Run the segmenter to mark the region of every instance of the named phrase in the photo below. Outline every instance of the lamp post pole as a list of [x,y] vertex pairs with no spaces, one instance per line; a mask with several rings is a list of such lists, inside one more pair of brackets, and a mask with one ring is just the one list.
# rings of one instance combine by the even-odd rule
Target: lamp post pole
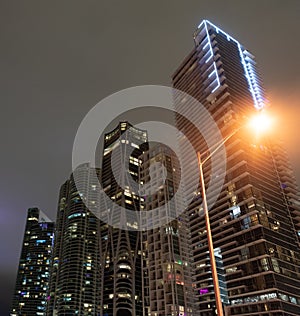
[[203,171],[203,165],[200,152],[197,153],[198,159],[198,163],[200,175],[200,180],[202,197],[202,201],[203,207],[206,226],[208,246],[209,251],[210,259],[212,274],[214,289],[216,303],[217,313],[218,316],[223,316],[223,311],[221,298],[219,284],[215,257],[213,244],[211,231],[210,222],[207,203],[206,194]]
[[[242,125],[236,129],[230,134],[226,137],[223,140],[204,160],[202,160],[200,152],[197,152],[198,164],[200,176],[200,180],[202,197],[202,201],[204,213],[207,235],[208,247],[209,251],[213,281],[215,296],[217,312],[217,316],[222,316],[224,315],[223,311],[219,284],[215,257],[213,244],[210,223],[206,194],[206,190],[204,181],[203,166],[212,156],[215,153],[234,135],[244,126]],[[255,123],[255,128],[257,128],[257,125],[265,123],[262,116],[257,116],[254,121]]]

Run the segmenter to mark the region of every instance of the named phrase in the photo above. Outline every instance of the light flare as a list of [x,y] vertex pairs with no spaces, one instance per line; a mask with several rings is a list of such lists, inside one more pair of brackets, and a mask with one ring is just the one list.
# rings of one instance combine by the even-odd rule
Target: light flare
[[271,116],[269,115],[264,111],[260,111],[249,120],[249,124],[248,124],[252,131],[259,135],[267,132],[270,131],[271,128],[273,124],[273,120]]

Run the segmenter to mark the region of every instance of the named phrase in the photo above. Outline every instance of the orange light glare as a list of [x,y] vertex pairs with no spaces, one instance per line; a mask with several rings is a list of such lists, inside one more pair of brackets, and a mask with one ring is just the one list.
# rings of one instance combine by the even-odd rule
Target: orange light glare
[[272,125],[272,118],[269,116],[264,112],[260,112],[258,113],[250,119],[249,124],[250,127],[255,133],[260,134],[267,133],[265,132],[269,131]]

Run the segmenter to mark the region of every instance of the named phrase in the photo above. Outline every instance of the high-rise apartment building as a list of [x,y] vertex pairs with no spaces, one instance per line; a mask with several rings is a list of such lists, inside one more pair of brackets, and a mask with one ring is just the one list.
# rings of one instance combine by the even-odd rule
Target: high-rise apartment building
[[[189,94],[202,103],[214,119],[224,138],[236,131],[232,137],[225,144],[227,155],[227,168],[225,180],[217,201],[209,211],[214,245],[219,251],[219,258],[227,285],[229,303],[225,295],[222,298],[227,315],[252,315],[295,316],[300,314],[300,277],[299,218],[300,202],[298,190],[284,150],[273,140],[267,137],[256,139],[252,133],[241,128],[247,118],[267,106],[261,79],[258,73],[254,57],[242,44],[205,19],[199,26],[194,36],[195,47],[173,75],[173,86]],[[200,207],[202,200],[196,198],[188,210],[192,247],[192,254],[195,265],[195,279],[197,303],[200,310],[200,315],[215,315],[214,291],[212,283],[205,224],[203,213]],[[204,140],[200,137],[196,137],[195,129],[183,117],[177,116],[177,126],[191,142],[197,151],[204,152],[207,148]],[[206,185],[212,176],[210,162],[204,166]],[[185,143],[181,139],[181,149],[185,149]],[[212,199],[213,189],[208,195],[208,200]],[[202,115],[196,110],[194,115]]]
[[[88,164],[81,164],[73,173],[70,178],[62,185],[60,190],[56,223],[55,238],[52,261],[51,278],[47,309],[47,316],[75,316],[73,315],[91,316],[100,315],[101,275],[101,252],[100,235],[99,231],[100,227],[100,221],[95,215],[100,205],[99,192],[99,185],[98,178]],[[95,172],[99,175],[99,169]]]
[[38,208],[30,208],[28,211],[20,260],[19,264],[15,290],[12,302],[12,306],[10,315],[35,316],[46,316],[46,311],[47,293],[49,285],[50,269],[50,264],[52,249],[54,227],[54,223],[49,220]]
[[[111,209],[107,209],[107,205],[102,204],[100,212],[107,212],[108,217],[106,222],[101,222],[102,264],[103,268],[102,275],[102,300],[103,316],[122,315],[143,315],[143,280],[142,265],[143,255],[141,249],[141,233],[137,230],[138,226],[138,214],[140,210],[140,200],[138,192],[138,180],[139,157],[147,148],[147,135],[146,131],[138,129],[132,126],[127,122],[120,122],[116,128],[109,133],[105,134],[102,167],[102,174],[101,181],[103,189],[106,195],[114,202]],[[109,223],[119,223],[124,230],[108,224]],[[119,212],[120,206],[133,212]],[[132,185],[133,181],[136,185],[137,189],[133,189]],[[119,152],[113,156],[113,151]]]
[[143,293],[145,305],[145,315],[168,315],[191,316],[197,314],[194,304],[192,274],[192,264],[189,240],[190,235],[188,228],[187,217],[185,213],[178,215],[182,209],[182,196],[179,195],[178,187],[180,184],[180,179],[179,175],[180,165],[175,153],[168,147],[161,144],[154,145],[140,157],[139,182],[145,186],[141,203],[142,209],[146,214],[147,221],[149,226],[153,225],[153,229],[148,229],[143,232],[143,250],[146,260],[143,261],[144,280]]

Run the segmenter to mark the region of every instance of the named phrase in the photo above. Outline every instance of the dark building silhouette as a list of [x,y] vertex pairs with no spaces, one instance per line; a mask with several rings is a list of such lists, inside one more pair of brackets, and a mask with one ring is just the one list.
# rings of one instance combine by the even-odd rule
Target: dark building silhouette
[[[226,309],[227,315],[258,315],[295,316],[300,314],[300,281],[299,216],[300,204],[298,189],[285,152],[278,142],[268,137],[255,138],[255,133],[240,129],[249,117],[266,107],[267,103],[261,80],[258,73],[254,56],[237,41],[214,25],[205,20],[199,26],[194,35],[195,47],[175,72],[172,79],[174,87],[188,93],[204,105],[216,122],[224,138],[237,131],[226,143],[227,161],[226,175],[220,196],[209,212],[214,243],[214,247],[220,249],[221,260],[218,264],[224,267],[224,275],[221,279],[226,281],[229,303]],[[207,238],[203,213],[199,208],[201,200],[196,198],[188,210],[195,267],[196,295],[201,315],[215,315],[214,304],[214,294],[210,270],[210,264],[207,258]],[[204,140],[195,133],[195,129],[184,118],[177,116],[177,125],[193,144],[196,151],[204,152],[207,148]],[[204,166],[204,173],[207,185],[212,176],[210,163]],[[202,114],[195,109],[193,115]],[[207,198],[212,199],[213,189]],[[228,304],[222,296],[224,307]]]
[[50,263],[52,248],[54,227],[54,223],[49,220],[38,208],[30,208],[28,211],[20,260],[18,270],[16,284],[13,298],[11,311],[10,315],[35,316],[46,316],[46,311],[47,293],[49,285],[50,271]]

